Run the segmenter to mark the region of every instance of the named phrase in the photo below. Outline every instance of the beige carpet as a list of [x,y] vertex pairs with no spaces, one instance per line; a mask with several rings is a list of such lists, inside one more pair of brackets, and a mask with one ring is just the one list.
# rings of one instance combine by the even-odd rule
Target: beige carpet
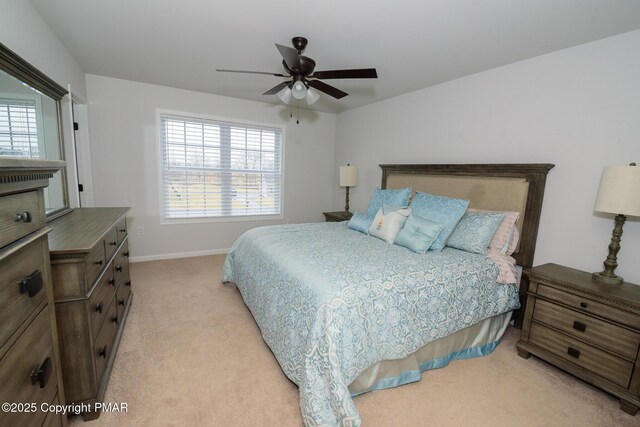
[[[131,272],[135,296],[105,398],[106,402],[127,402],[128,413],[104,413],[86,426],[301,426],[297,387],[286,378],[272,354],[261,338],[258,328],[236,289],[219,283],[224,255],[131,264]],[[640,414],[634,417],[620,411],[616,399],[532,357],[528,361],[517,356],[515,345],[520,331],[511,328],[495,352],[486,357],[455,362],[445,368],[424,373],[422,381],[393,389],[371,392],[354,399],[365,426],[640,426]],[[81,416],[70,419],[72,426],[83,424]]]

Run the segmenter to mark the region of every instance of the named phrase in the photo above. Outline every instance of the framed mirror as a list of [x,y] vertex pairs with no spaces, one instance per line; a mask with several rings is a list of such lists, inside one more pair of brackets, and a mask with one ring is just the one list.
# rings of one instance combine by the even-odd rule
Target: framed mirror
[[[5,46],[0,42],[0,157],[31,159],[65,160],[64,155],[61,126],[61,99],[68,93],[65,89]],[[48,220],[56,218],[70,211],[65,167],[54,175],[45,191],[45,204]]]

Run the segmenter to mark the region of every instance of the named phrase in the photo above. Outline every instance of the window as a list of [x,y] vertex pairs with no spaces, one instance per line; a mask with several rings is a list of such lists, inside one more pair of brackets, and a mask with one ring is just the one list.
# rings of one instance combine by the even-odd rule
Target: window
[[162,206],[164,219],[247,217],[281,215],[281,169],[282,131],[278,128],[226,122],[222,121],[165,114],[159,116],[162,162]]
[[38,130],[36,122],[36,102],[33,100],[12,99],[0,98],[0,156],[11,156],[33,158],[40,158],[40,152],[38,144]]

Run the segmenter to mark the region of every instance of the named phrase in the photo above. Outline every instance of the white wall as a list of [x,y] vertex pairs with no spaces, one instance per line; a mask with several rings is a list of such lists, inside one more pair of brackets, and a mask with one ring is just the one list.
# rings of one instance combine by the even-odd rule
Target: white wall
[[29,1],[23,0],[0,0],[0,42],[37,68],[49,77],[65,88],[71,83],[73,92],[86,99],[85,73],[50,28],[33,7]]
[[[351,210],[365,210],[373,187],[380,185],[381,171],[377,165],[383,163],[483,163],[542,162],[555,164],[548,177],[535,260],[536,264],[553,262],[589,271],[601,270],[613,226],[612,216],[598,216],[593,209],[602,168],[607,165],[623,165],[633,161],[640,163],[640,30],[520,62],[435,86],[340,114],[337,119],[335,177],[339,166],[348,162],[359,166],[361,184],[351,190]],[[616,272],[627,280],[640,284],[640,218],[630,218],[625,226],[618,258],[620,266]],[[333,208],[340,208],[344,202],[344,191],[334,187]]]
[[[331,176],[334,164],[335,115],[301,110],[299,126],[289,116],[289,111],[286,107],[93,75],[87,75],[91,149],[95,202],[95,206],[130,206],[129,224],[131,253],[134,260],[158,258],[190,253],[197,254],[211,253],[228,249],[240,234],[253,227],[285,222],[293,223],[323,221],[322,213],[331,207],[333,187]],[[254,122],[285,125],[284,154],[284,219],[276,221],[224,222],[161,225],[159,209],[159,185],[156,125],[156,108],[201,114]],[[138,226],[144,226],[144,237],[137,234]]]

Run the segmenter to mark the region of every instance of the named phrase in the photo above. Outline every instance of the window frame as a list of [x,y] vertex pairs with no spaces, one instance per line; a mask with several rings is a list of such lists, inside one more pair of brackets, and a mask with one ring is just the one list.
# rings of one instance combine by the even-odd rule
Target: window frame
[[[285,127],[281,124],[265,123],[197,113],[156,108],[156,137],[158,177],[159,211],[160,225],[181,224],[206,223],[237,222],[271,221],[284,219],[285,169]],[[274,128],[280,130],[280,187],[279,214],[249,215],[205,216],[174,218],[167,218],[165,215],[164,204],[165,199],[164,184],[163,144],[162,135],[162,115],[181,117],[186,119],[216,121],[230,123],[249,127],[253,126]]]

